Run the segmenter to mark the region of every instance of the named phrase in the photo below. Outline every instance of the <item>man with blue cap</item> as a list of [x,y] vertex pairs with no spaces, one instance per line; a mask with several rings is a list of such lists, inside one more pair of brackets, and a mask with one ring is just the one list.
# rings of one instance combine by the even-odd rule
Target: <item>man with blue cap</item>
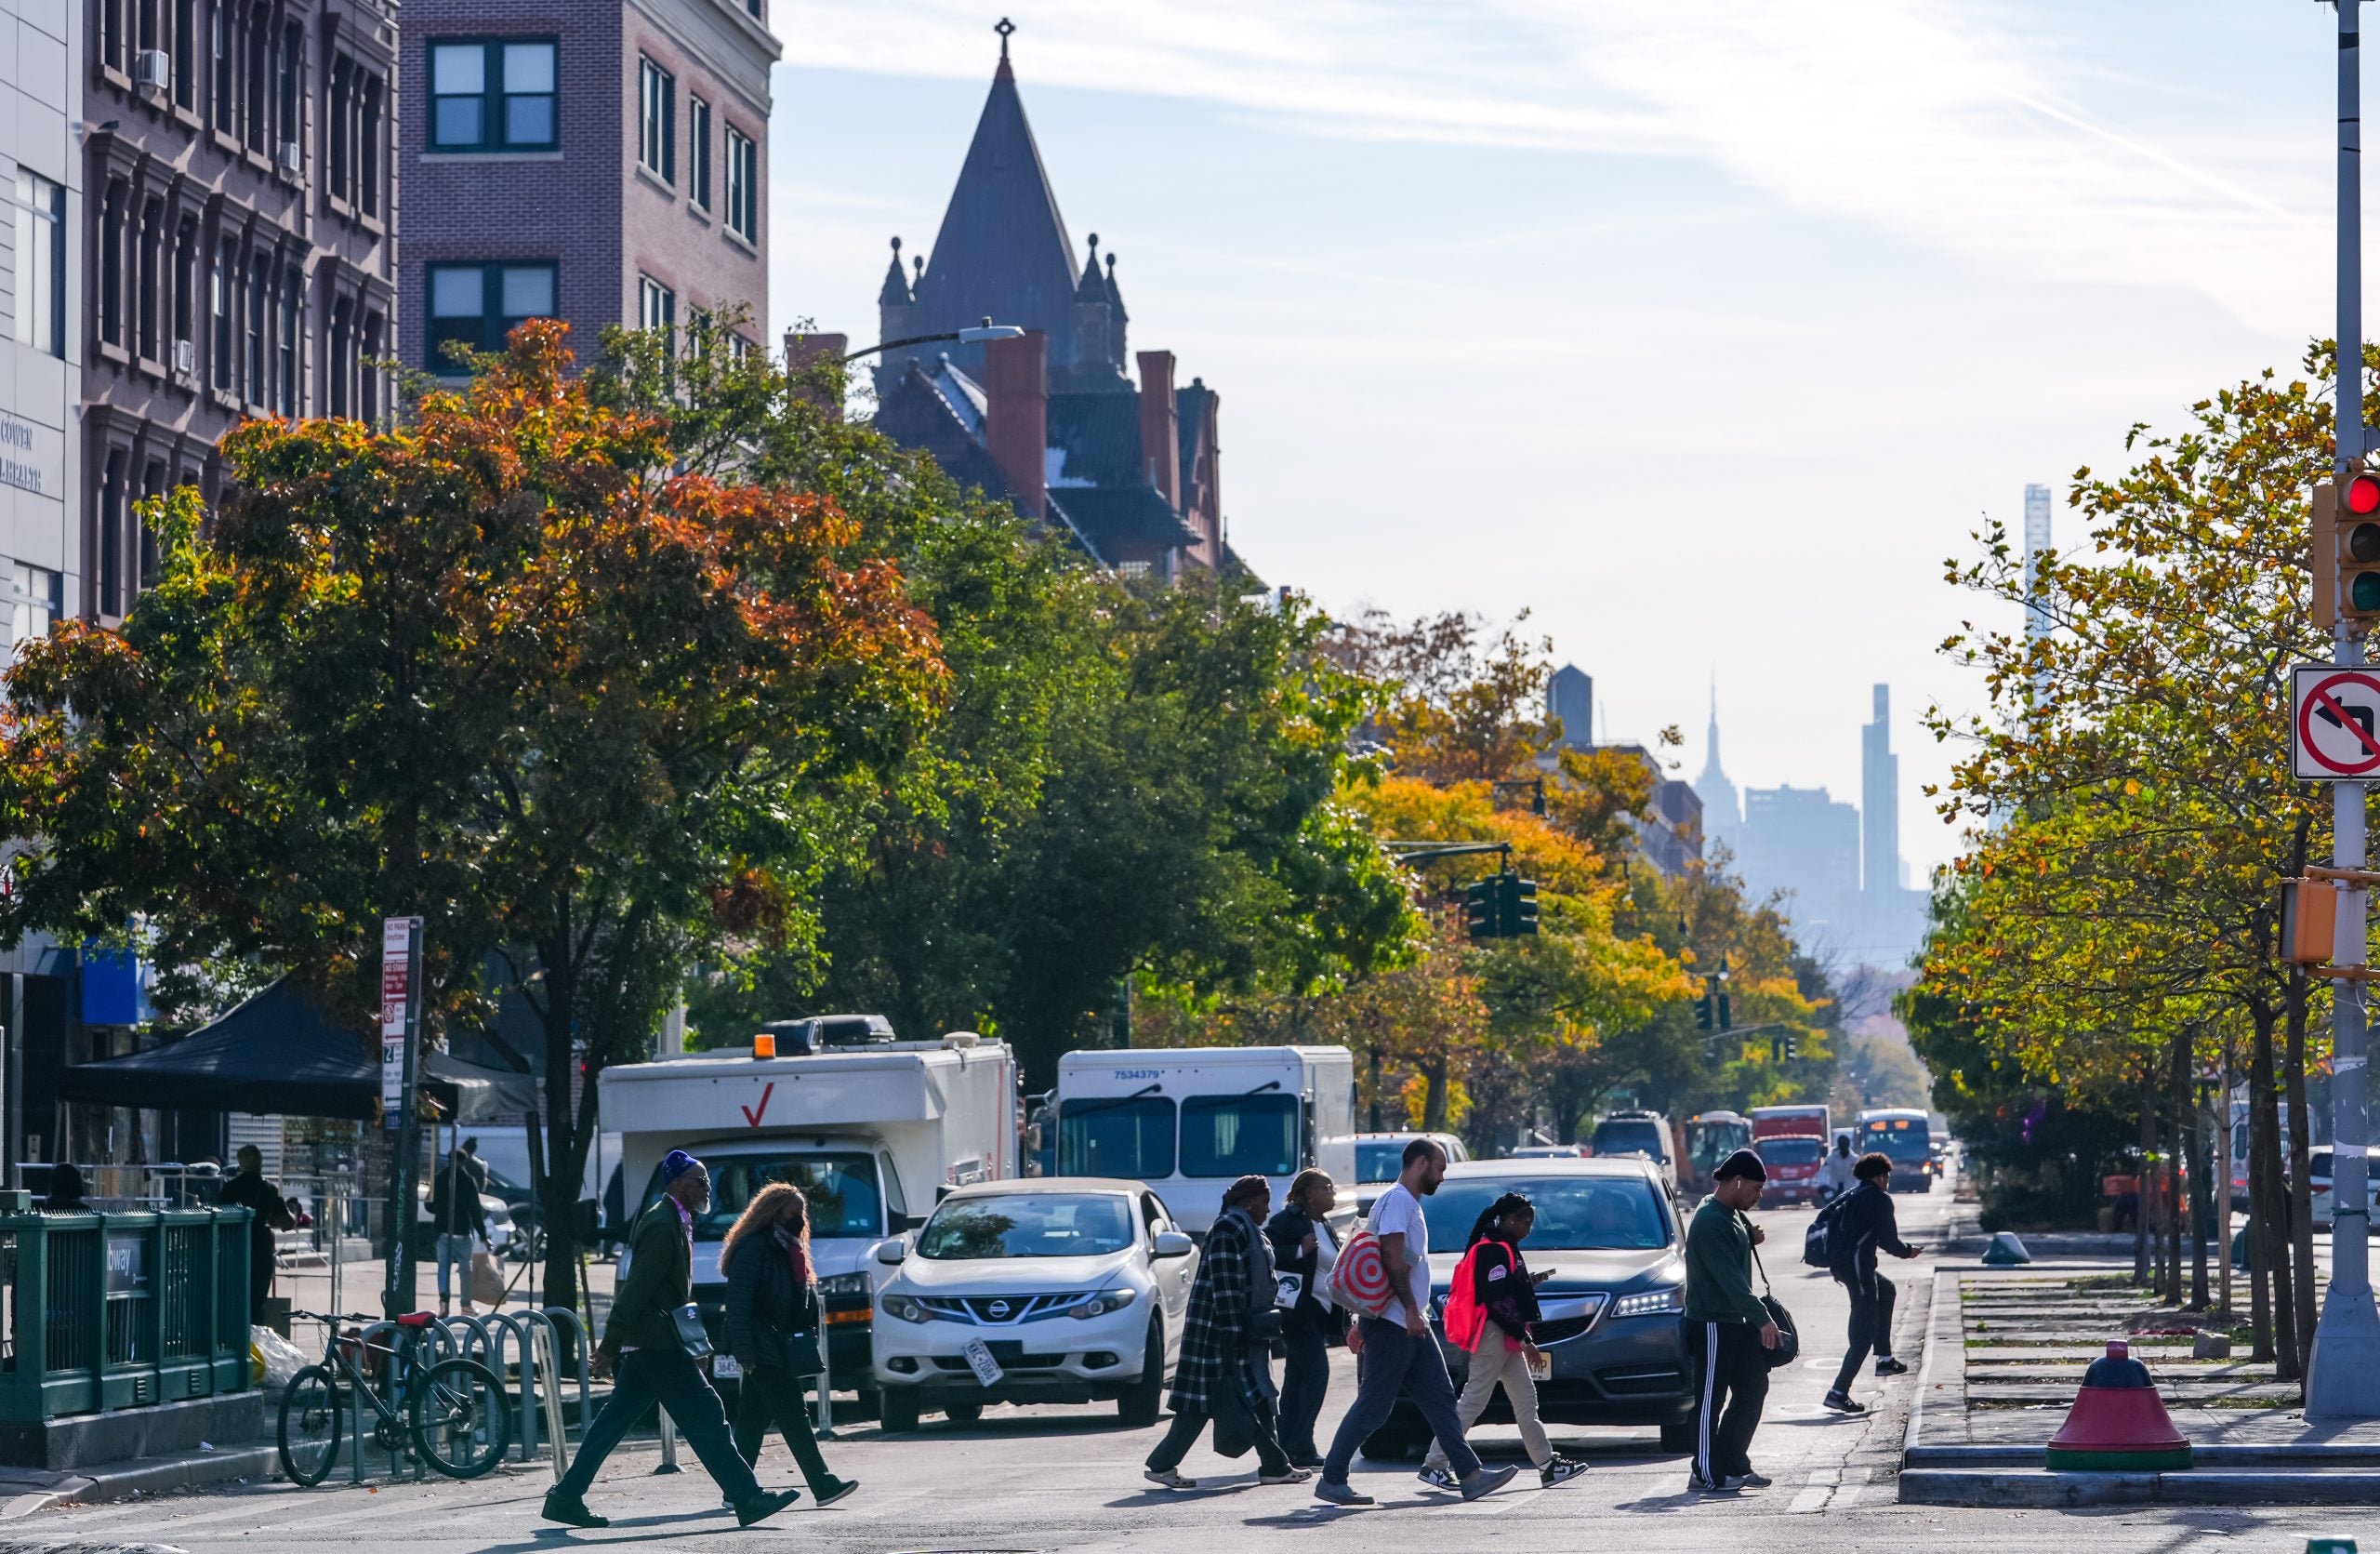
[[694,1219],[710,1207],[711,1183],[703,1163],[683,1149],[670,1151],[659,1168],[662,1194],[638,1219],[631,1232],[628,1275],[618,1287],[593,1366],[600,1375],[609,1368],[616,1376],[611,1397],[589,1426],[568,1471],[543,1501],[544,1518],[575,1527],[603,1528],[609,1521],[588,1508],[583,1498],[604,1459],[637,1420],[656,1404],[666,1410],[746,1526],[762,1521],[799,1498],[798,1490],[763,1491],[734,1444],[722,1405],[702,1369],[681,1341],[675,1314],[692,1302],[691,1259]]

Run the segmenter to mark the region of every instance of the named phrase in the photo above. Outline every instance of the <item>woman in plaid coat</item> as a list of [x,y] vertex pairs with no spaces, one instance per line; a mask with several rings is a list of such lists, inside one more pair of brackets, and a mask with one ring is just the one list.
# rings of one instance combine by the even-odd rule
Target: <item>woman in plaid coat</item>
[[1187,1307],[1172,1396],[1173,1424],[1146,1462],[1145,1478],[1165,1489],[1194,1490],[1197,1482],[1176,1470],[1190,1446],[1210,1419],[1217,1421],[1219,1440],[1227,1434],[1252,1443],[1259,1455],[1260,1482],[1276,1484],[1302,1482],[1309,1474],[1291,1466],[1275,1433],[1267,1329],[1277,1327],[1271,1255],[1260,1227],[1270,1209],[1269,1182],[1253,1174],[1236,1179],[1224,1194],[1222,1212],[1209,1232]]

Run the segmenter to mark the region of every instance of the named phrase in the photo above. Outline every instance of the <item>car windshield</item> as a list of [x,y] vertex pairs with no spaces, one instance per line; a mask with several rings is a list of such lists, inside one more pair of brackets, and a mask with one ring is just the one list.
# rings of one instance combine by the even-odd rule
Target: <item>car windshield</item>
[[1299,1099],[1280,1093],[1253,1095],[1191,1096],[1181,1105],[1181,1173],[1188,1177],[1234,1177],[1250,1174],[1282,1176],[1293,1175],[1300,1165],[1298,1148]]
[[1536,1220],[1524,1249],[1553,1250],[1656,1250],[1671,1242],[1670,1221],[1655,1186],[1639,1176],[1511,1176],[1448,1178],[1425,1204],[1431,1252],[1450,1254],[1464,1251],[1474,1221],[1499,1197],[1511,1190],[1527,1194],[1536,1207]]
[[1174,1175],[1176,1111],[1174,1101],[1162,1096],[1099,1097],[1064,1101],[1059,1111],[1058,1175],[1159,1180]]
[[1755,1150],[1765,1164],[1786,1163],[1798,1164],[1813,1163],[1818,1161],[1822,1152],[1821,1141],[1816,1137],[1797,1136],[1765,1138],[1756,1144]]
[[1592,1150],[1598,1156],[1641,1153],[1657,1160],[1664,1158],[1667,1154],[1659,1123],[1644,1120],[1607,1120],[1596,1124],[1591,1142]]
[[1135,1231],[1130,1204],[1118,1195],[1005,1193],[987,1197],[956,1199],[940,1205],[919,1236],[918,1251],[926,1259],[953,1260],[1098,1255],[1122,1251],[1134,1243]]
[[[716,1157],[708,1162],[713,1186],[712,1205],[694,1222],[694,1238],[699,1242],[720,1242],[760,1189],[774,1182],[787,1182],[800,1188],[806,1199],[813,1239],[874,1237],[887,1233],[873,1158],[863,1152],[748,1154]],[[657,1170],[644,1202],[649,1206],[661,1196]]]
[[1355,1147],[1356,1176],[1359,1183],[1378,1183],[1394,1181],[1401,1175],[1405,1140],[1387,1140],[1383,1141],[1358,1141]]

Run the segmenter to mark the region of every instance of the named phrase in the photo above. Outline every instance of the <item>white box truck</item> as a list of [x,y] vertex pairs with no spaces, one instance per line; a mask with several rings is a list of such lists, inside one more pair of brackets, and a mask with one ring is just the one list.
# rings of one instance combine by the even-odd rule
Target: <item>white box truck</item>
[[1303,1168],[1318,1165],[1341,1185],[1343,1202],[1352,1205],[1355,1175],[1354,1063],[1348,1049],[1338,1046],[1080,1050],[1061,1056],[1056,1095],[1056,1173],[1061,1175],[1119,1177],[1145,1182],[1183,1229],[1201,1237],[1217,1215],[1223,1189],[1240,1175],[1262,1174],[1271,1180],[1275,1206],[1285,1203],[1290,1180]]
[[1018,1175],[1017,1065],[1007,1044],[962,1032],[929,1042],[888,1041],[780,1057],[766,1035],[751,1046],[608,1068],[600,1075],[602,1128],[618,1135],[631,1215],[657,1199],[659,1163],[670,1150],[683,1148],[705,1161],[714,1181],[712,1208],[695,1222],[693,1269],[696,1299],[724,1352],[719,1252],[726,1232],[760,1187],[779,1180],[800,1185],[808,1200],[814,1265],[823,1285],[830,1373],[838,1390],[867,1388],[875,1264],[865,1255],[878,1242],[920,1224],[945,1188]]

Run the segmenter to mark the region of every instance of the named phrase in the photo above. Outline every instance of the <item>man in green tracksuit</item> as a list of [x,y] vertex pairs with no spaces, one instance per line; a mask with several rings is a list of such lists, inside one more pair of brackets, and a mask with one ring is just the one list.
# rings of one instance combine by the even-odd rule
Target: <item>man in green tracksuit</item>
[[1752,1469],[1747,1451],[1758,1426],[1768,1386],[1767,1350],[1779,1343],[1778,1330],[1752,1287],[1751,1249],[1765,1238],[1744,1215],[1759,1200],[1766,1177],[1764,1164],[1749,1149],[1735,1151],[1714,1170],[1714,1191],[1696,1209],[1686,1237],[1686,1308],[1681,1322],[1687,1361],[1695,1378],[1695,1454],[1688,1490],[1702,1493],[1766,1486],[1771,1481]]

